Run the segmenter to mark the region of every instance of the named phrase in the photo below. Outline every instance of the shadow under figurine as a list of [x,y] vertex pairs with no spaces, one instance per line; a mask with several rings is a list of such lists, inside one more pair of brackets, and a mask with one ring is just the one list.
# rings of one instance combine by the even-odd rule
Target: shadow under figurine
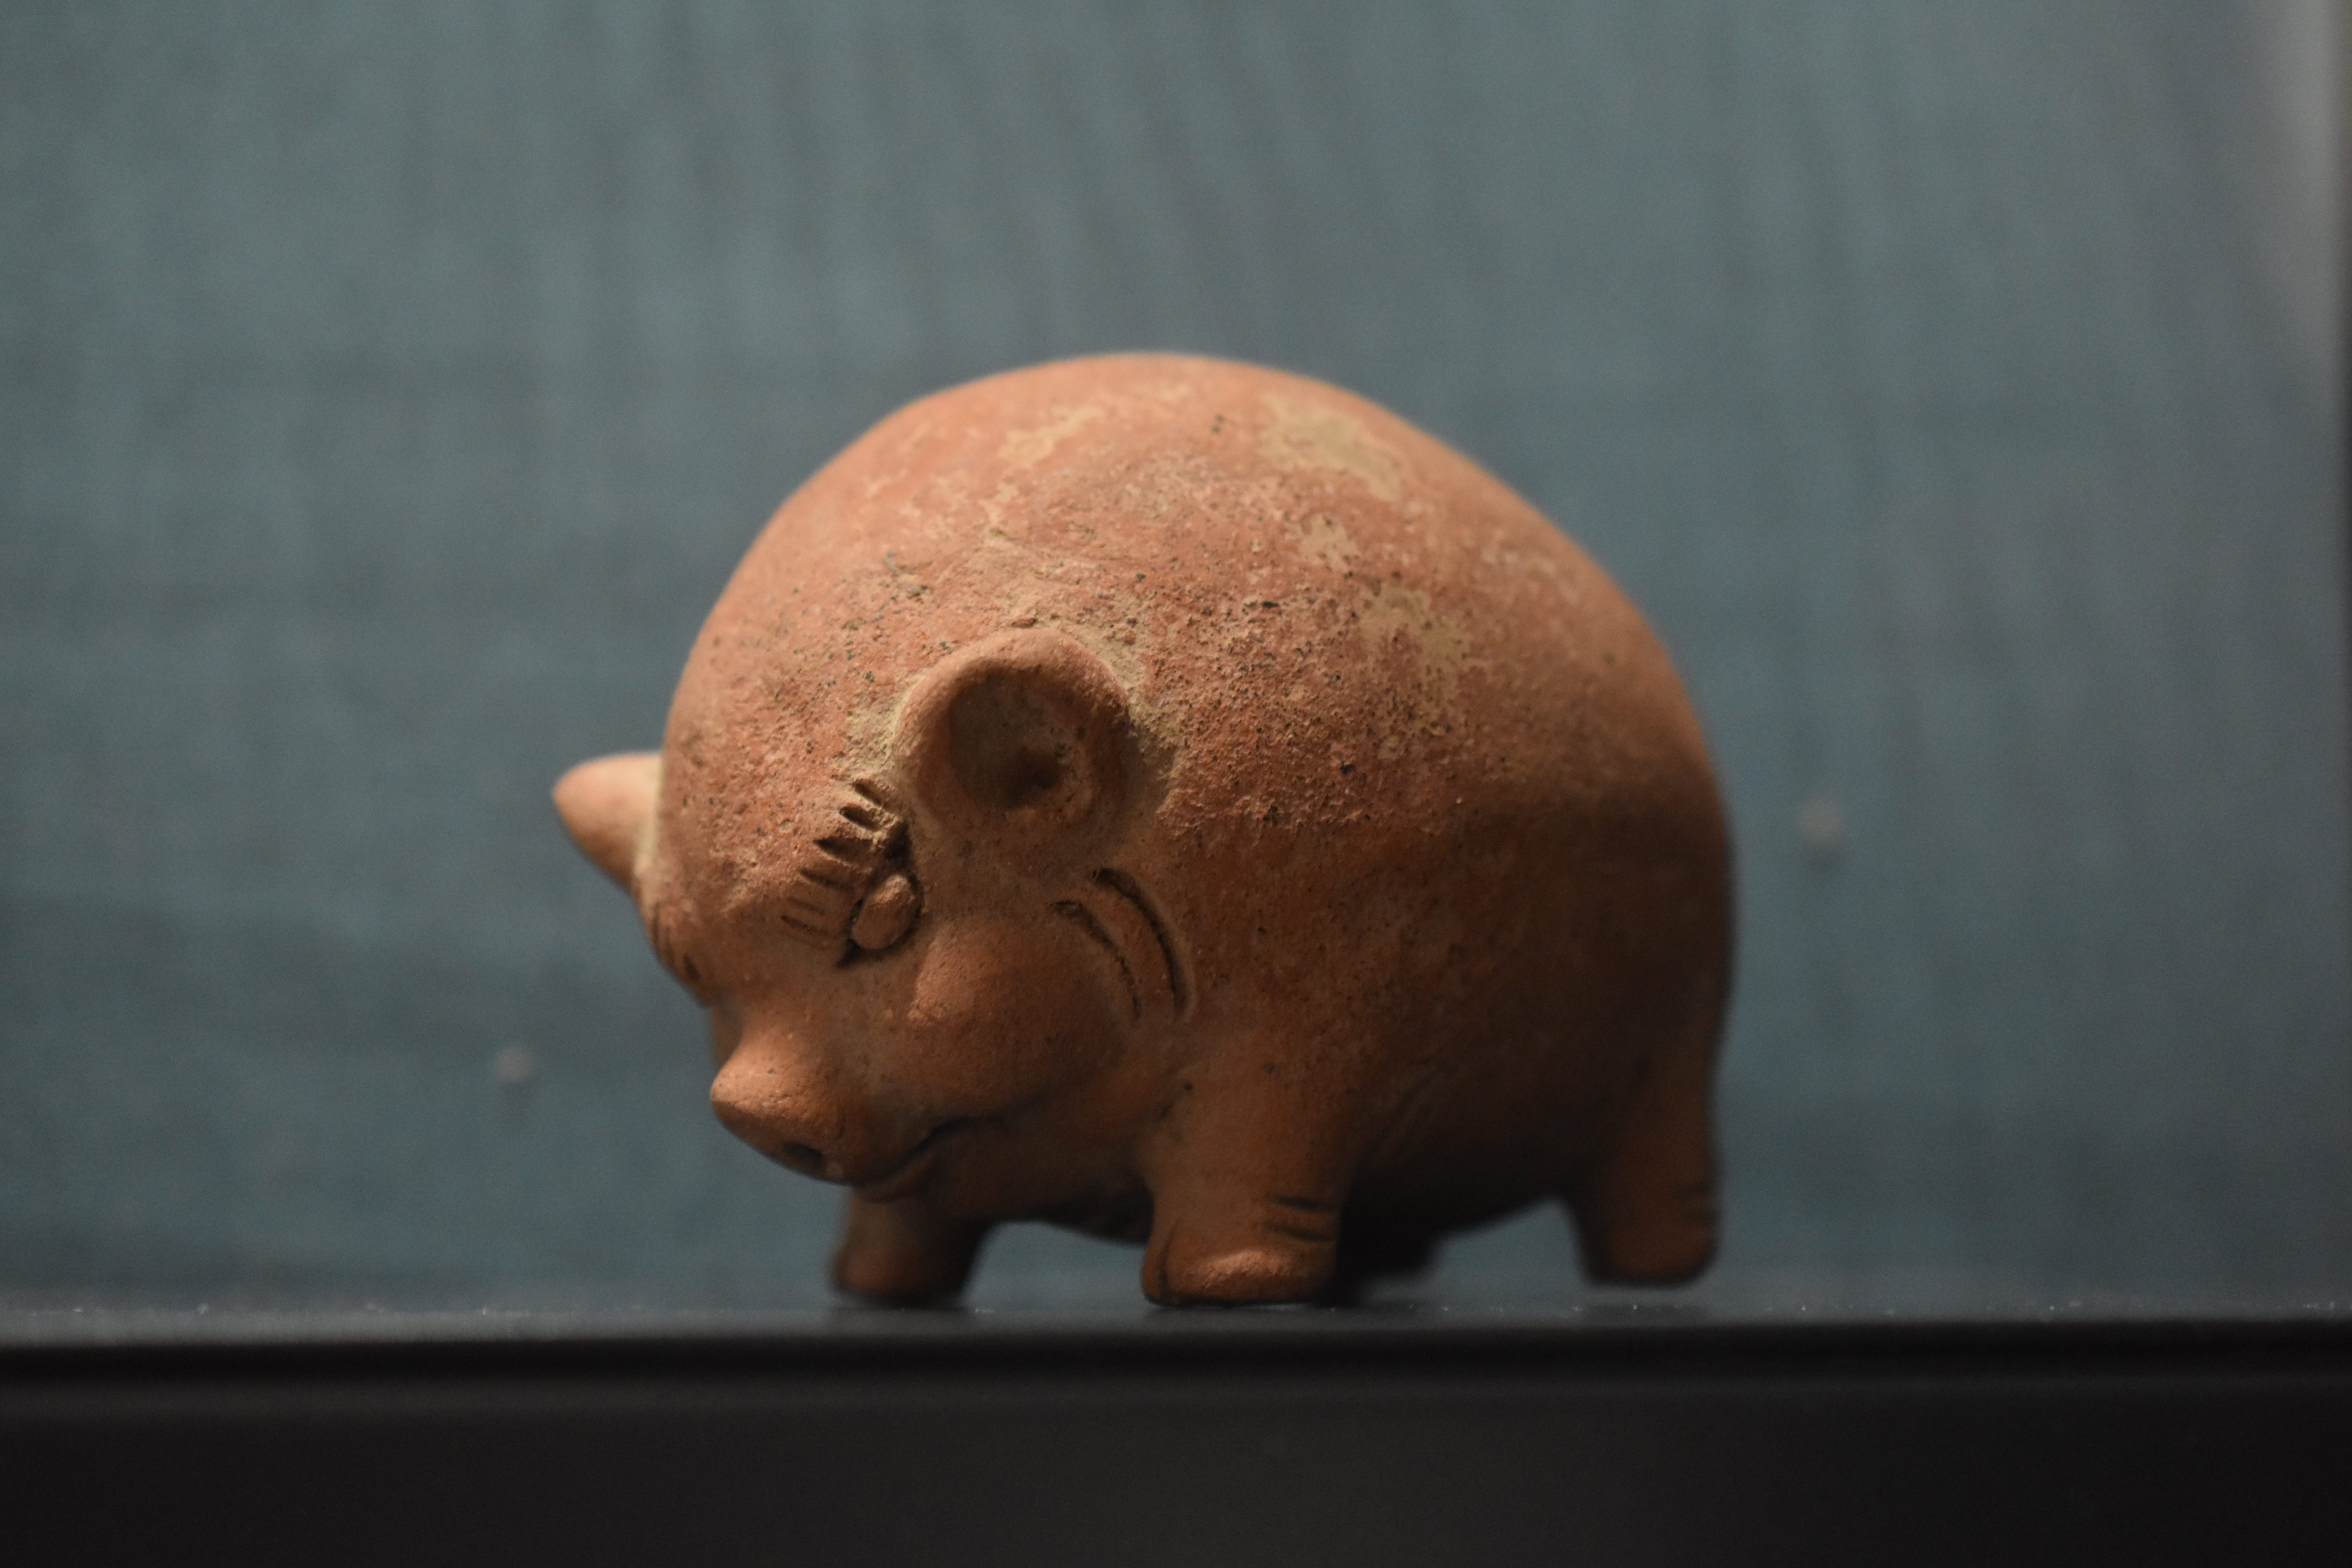
[[1376,1275],[1421,1268],[1442,1234],[1554,1195],[1572,1210],[1589,1273],[1602,1280],[1675,1282],[1706,1266],[1717,1223],[1708,1096],[1730,955],[1727,832],[1701,735],[1668,658],[1632,605],[1589,559],[1511,490],[1444,446],[1364,400],[1307,379],[1214,360],[1139,354],[1051,363],[939,393],[885,419],[793,494],[753,544],[697,638],[658,752],[583,763],[556,787],[560,813],[585,853],[634,895],[661,962],[709,1010],[719,1120],[772,1159],[851,1188],[835,1279],[860,1296],[921,1303],[957,1293],[992,1223],[1019,1217],[1145,1243],[1143,1290],[1163,1304],[1330,1300]]

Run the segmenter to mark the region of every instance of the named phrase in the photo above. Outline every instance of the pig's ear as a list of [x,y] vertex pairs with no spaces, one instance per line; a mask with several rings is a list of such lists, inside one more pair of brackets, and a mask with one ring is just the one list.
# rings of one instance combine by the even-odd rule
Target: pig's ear
[[908,698],[898,724],[899,757],[907,782],[930,814],[971,840],[1026,857],[1081,853],[1095,833],[1118,817],[1128,790],[1133,729],[1125,696],[1102,660],[1066,635],[1044,627],[1002,633],[950,656],[921,678]]
[[567,829],[587,858],[626,890],[635,892],[641,858],[652,837],[660,774],[659,753],[639,752],[609,756],[583,763],[569,770],[553,788],[554,804]]

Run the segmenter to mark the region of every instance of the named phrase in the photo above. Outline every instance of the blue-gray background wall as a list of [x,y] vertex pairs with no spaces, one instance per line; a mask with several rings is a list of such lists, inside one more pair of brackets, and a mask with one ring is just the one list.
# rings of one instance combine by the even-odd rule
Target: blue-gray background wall
[[[1531,496],[1619,575],[1678,652],[1715,744],[1740,835],[1742,962],[1721,1093],[1729,1176],[1727,1280],[1936,1280],[1963,1293],[2094,1289],[2274,1298],[2352,1289],[2352,995],[2329,6],[2004,3],[1071,5],[236,5],[12,4],[0,40],[0,1294],[50,1300],[126,1292],[492,1300],[560,1289],[706,1302],[806,1299],[830,1236],[831,1194],[759,1163],[709,1120],[698,1021],[646,956],[627,907],[567,847],[544,793],[570,761],[652,742],[697,622],[765,514],[827,455],[895,405],[942,384],[1052,355],[1150,345],[1271,361],[1351,385],[1454,441]],[[1133,1255],[1024,1231],[990,1255],[984,1300],[1130,1277]],[[1566,1288],[1568,1247],[1549,1219],[1465,1245],[1439,1283],[1518,1269]]]

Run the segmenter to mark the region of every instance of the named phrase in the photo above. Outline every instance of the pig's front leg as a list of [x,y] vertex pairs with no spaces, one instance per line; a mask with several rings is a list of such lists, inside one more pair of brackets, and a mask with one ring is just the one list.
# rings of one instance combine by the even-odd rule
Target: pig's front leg
[[1161,1305],[1266,1304],[1311,1300],[1323,1294],[1332,1280],[1351,1165],[1337,1136],[1333,1105],[1284,1093],[1278,1084],[1260,1081],[1196,1082],[1180,1100],[1147,1154],[1144,1175],[1152,1195],[1152,1226],[1141,1276],[1145,1293]]
[[954,1298],[964,1286],[990,1226],[986,1222],[955,1218],[939,1212],[924,1195],[878,1203],[852,1193],[845,1203],[841,1243],[834,1259],[835,1284],[845,1292],[898,1305],[922,1305]]

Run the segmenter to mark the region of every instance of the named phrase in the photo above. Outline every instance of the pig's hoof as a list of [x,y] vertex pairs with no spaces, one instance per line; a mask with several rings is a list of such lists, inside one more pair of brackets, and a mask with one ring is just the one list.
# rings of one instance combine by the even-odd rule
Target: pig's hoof
[[914,1306],[947,1301],[959,1294],[970,1275],[987,1226],[938,1215],[918,1199],[877,1204],[853,1194],[845,1206],[844,1235],[834,1262],[834,1283],[844,1292],[882,1303]]
[[1147,1262],[1145,1289],[1151,1300],[1162,1305],[1242,1305],[1299,1302],[1314,1300],[1322,1293],[1332,1271],[1328,1248],[1309,1254],[1296,1248],[1262,1245],[1177,1257],[1173,1246],[1158,1250]]
[[948,1259],[845,1256],[835,1260],[835,1285],[845,1293],[873,1302],[902,1306],[931,1305],[952,1300],[961,1291],[967,1272]]
[[1608,1208],[1590,1201],[1580,1208],[1573,1205],[1587,1275],[1595,1281],[1664,1285],[1683,1283],[1705,1269],[1713,1258],[1717,1238],[1712,1184],[1694,1183],[1648,1204],[1622,1203]]

